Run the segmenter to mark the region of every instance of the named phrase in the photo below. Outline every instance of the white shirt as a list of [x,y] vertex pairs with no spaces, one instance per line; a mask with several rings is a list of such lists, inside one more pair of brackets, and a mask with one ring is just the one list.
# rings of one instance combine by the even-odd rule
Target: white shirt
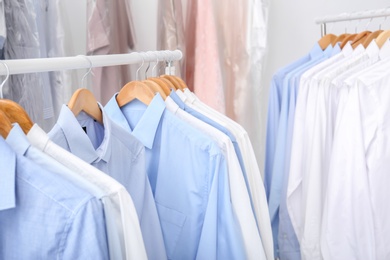
[[390,109],[388,99],[390,92],[389,86],[390,82],[390,61],[383,61],[376,64],[374,69],[369,69],[359,76],[355,82],[354,86],[350,88],[342,114],[336,124],[330,165],[328,190],[324,212],[324,224],[323,229],[328,231],[322,238],[322,244],[327,246],[323,256],[327,259],[388,259],[390,252],[388,246],[390,239],[390,227],[387,223],[390,216],[390,210],[386,205],[390,193],[388,188],[390,167],[388,158],[390,154],[389,148],[389,115]]
[[307,110],[307,107],[315,107],[315,100],[308,98],[311,97],[316,97],[317,91],[319,89],[309,87],[314,84],[318,84],[317,74],[328,67],[333,65],[339,61],[351,55],[353,51],[351,44],[347,44],[340,53],[311,68],[302,75],[300,82],[296,105],[294,125],[292,137],[292,141],[289,178],[287,190],[287,195],[286,202],[291,221],[298,239],[301,242],[303,231],[304,210],[303,197],[304,192],[302,182],[304,177],[305,169],[304,162],[308,152],[305,141],[308,137],[307,128],[307,124],[308,118],[312,118],[314,114],[314,110]]
[[[320,73],[318,84],[314,84],[309,87],[317,89],[317,95],[308,97],[309,100],[313,100],[312,107],[307,106],[307,111],[314,111],[313,117],[305,119],[308,132],[308,136],[306,143],[308,152],[303,163],[305,168],[303,186],[304,193],[303,197],[304,211],[303,219],[304,227],[300,245],[303,259],[321,259],[320,244],[321,225],[322,219],[323,198],[327,187],[327,176],[329,162],[330,146],[331,140],[327,131],[329,93],[332,79],[370,57],[360,44],[349,57],[338,62]],[[375,51],[379,52],[377,45]],[[375,47],[375,43],[370,46]]]
[[31,144],[50,156],[71,170],[84,178],[86,182],[90,182],[101,189],[100,199],[104,206],[108,239],[109,243],[110,259],[147,259],[145,248],[135,207],[129,194],[123,186],[109,176],[53,143],[44,131],[35,124],[28,133],[27,137]]
[[190,107],[205,115],[226,128],[235,136],[242,154],[243,160],[247,175],[248,183],[257,222],[263,246],[267,259],[274,259],[273,245],[271,224],[269,214],[264,185],[261,176],[260,172],[250,139],[246,131],[238,124],[229,118],[223,115],[204,104],[189,90],[185,88],[184,93],[178,89],[176,92],[182,100],[184,102]]
[[251,204],[242,171],[232,143],[228,136],[211,126],[192,116],[183,110],[168,96],[165,101],[167,109],[178,117],[192,126],[206,134],[216,142],[226,158],[229,177],[229,184],[230,188],[232,205],[242,234],[246,254],[248,259],[266,259],[263,247],[261,246],[261,239],[258,231],[257,226],[252,209]]

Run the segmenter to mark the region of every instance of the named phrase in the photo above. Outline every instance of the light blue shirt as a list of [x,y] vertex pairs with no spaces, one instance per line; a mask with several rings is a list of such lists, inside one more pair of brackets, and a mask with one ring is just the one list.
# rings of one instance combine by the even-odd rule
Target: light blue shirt
[[282,88],[283,80],[286,74],[291,71],[295,68],[309,61],[310,61],[311,57],[322,53],[322,49],[317,43],[308,54],[294,62],[282,68],[274,74],[272,79],[270,88],[268,104],[267,123],[266,138],[265,157],[264,182],[266,193],[267,198],[269,198],[270,189],[272,180],[272,171],[274,160],[277,136],[277,133],[279,125],[279,119],[281,107],[282,97]]
[[279,229],[277,230],[278,250],[280,259],[301,259],[299,243],[293,228],[287,209],[286,201],[287,191],[287,187],[289,176],[290,157],[292,141],[293,122],[290,122],[293,118],[295,114],[295,105],[297,93],[297,89],[299,86],[299,81],[302,74],[307,70],[330,57],[334,50],[331,45],[317,56],[313,56],[310,61],[296,68],[287,74],[283,83],[283,89],[281,113],[278,132],[278,140],[275,153],[275,158],[273,170],[274,182],[273,181],[274,187],[280,195],[280,197],[276,196],[275,200],[279,199],[278,204],[279,202],[279,213],[275,220],[279,219]]
[[106,113],[117,123],[143,143],[146,149],[146,160],[147,170],[156,202],[164,237],[168,259],[246,259],[240,231],[233,215],[228,179],[227,164],[222,152],[210,138],[176,117],[170,112],[165,109],[165,103],[158,93],[148,106],[136,99],[120,108],[116,101],[116,94],[105,106]]
[[175,91],[171,91],[170,96],[180,108],[195,117],[208,124],[212,126],[223,133],[227,135],[232,142],[235,151],[242,171],[243,173],[246,185],[251,202],[252,208],[253,210],[253,204],[250,191],[250,187],[248,183],[247,175],[245,170],[245,166],[243,162],[242,154],[237,141],[234,135],[227,129],[206,116],[190,107],[184,103],[176,93]]
[[67,180],[46,170],[28,159],[14,152],[8,144],[0,136],[0,166],[2,170],[0,186],[0,259],[108,259],[108,249],[106,237],[103,208],[101,203],[94,197]]
[[[268,200],[271,223],[273,235],[274,243],[275,256],[279,257],[279,212],[279,208],[281,200],[284,175],[284,147],[286,140],[289,98],[290,93],[289,82],[290,78],[298,71],[310,64],[323,57],[324,53],[318,45],[318,43],[307,56],[306,62],[301,63],[293,68],[291,66],[289,71],[285,70],[282,75],[278,74],[280,81],[278,93],[281,93],[278,100],[280,106],[278,118],[277,128],[273,129],[275,132],[273,138],[276,136],[275,142],[273,159],[271,171],[265,172],[269,176],[268,181]],[[294,232],[292,232],[291,237],[287,237],[284,233],[283,242],[288,239],[291,239],[292,243],[294,246],[298,245],[298,254],[299,252],[299,246]],[[330,53],[332,50],[331,46],[325,51]],[[283,243],[283,246],[288,244],[287,243]],[[271,116],[269,113],[269,120]]]
[[77,118],[65,104],[61,110],[59,117],[56,124],[48,134],[51,140],[60,146],[102,171],[111,176],[125,187],[131,196],[135,206],[140,223],[146,251],[149,259],[160,259],[166,257],[166,253],[159,218],[148,178],[145,168],[145,154],[143,145],[135,138],[125,131],[119,126],[110,120],[101,107],[103,115],[103,126],[85,113],[81,111]]

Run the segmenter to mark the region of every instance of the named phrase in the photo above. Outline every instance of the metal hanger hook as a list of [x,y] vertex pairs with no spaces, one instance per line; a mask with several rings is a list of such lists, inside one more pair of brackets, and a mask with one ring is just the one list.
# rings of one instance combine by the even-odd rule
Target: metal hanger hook
[[137,69],[136,74],[136,79],[138,82],[139,78],[139,72],[140,70],[143,66],[145,62],[144,56],[142,54],[144,53],[140,52],[139,55],[140,55],[142,59],[142,63],[140,67]]
[[94,75],[92,71],[92,66],[93,66],[92,62],[87,56],[83,55],[77,55],[77,57],[81,57],[86,60],[89,64],[90,65],[88,71],[83,75],[81,84],[83,89],[84,87],[85,89],[85,80],[86,78],[89,74]]
[[151,62],[151,58],[149,57],[151,57],[151,53],[150,52],[146,52],[145,54],[147,59],[149,60],[148,63],[148,65],[145,71],[145,79],[147,79],[147,73],[150,67]]
[[160,59],[159,61],[159,56],[155,51],[154,53],[156,56],[156,64],[153,66],[152,71],[152,76],[157,77],[156,68],[158,66]]
[[0,98],[3,99],[3,88],[5,84],[8,80],[10,75],[10,73],[8,65],[4,62],[1,62],[0,60],[0,62],[6,69],[6,73],[7,71],[6,77],[2,83],[1,82],[0,89]]
[[[371,18],[367,24],[366,23],[365,30],[367,30],[369,25],[370,25],[373,20],[373,17],[371,17]],[[375,12],[372,12],[373,15]]]

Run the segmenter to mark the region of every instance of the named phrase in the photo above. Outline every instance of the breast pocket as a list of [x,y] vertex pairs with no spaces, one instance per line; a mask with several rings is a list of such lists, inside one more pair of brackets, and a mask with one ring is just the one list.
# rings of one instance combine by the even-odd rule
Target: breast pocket
[[186,220],[186,215],[178,211],[164,206],[158,203],[156,203],[159,216],[165,243],[166,250],[168,255],[168,259],[172,259],[179,239],[184,225]]

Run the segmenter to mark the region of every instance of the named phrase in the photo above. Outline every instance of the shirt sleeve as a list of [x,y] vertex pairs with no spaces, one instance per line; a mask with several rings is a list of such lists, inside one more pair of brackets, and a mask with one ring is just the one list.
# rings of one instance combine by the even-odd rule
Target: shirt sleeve
[[207,207],[198,248],[197,259],[245,259],[245,252],[243,242],[237,222],[233,214],[232,205],[230,199],[230,192],[228,179],[227,164],[225,159],[222,155],[212,156],[209,167],[213,177],[210,182],[211,184]]
[[109,259],[108,254],[108,248],[103,207],[102,203],[98,199],[93,198],[81,206],[78,211],[71,215],[67,226],[67,230],[65,230],[61,242],[63,249],[63,255],[62,259],[92,259],[96,260],[101,259]]

